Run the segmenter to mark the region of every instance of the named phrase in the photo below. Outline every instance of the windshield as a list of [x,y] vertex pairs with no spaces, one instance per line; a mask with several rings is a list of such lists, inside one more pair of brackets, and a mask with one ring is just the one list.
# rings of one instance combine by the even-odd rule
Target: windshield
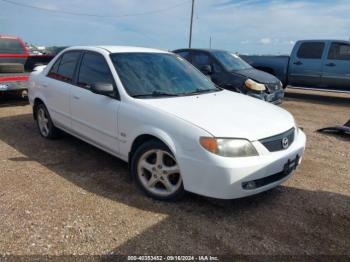
[[251,66],[239,57],[237,55],[230,53],[226,51],[212,51],[213,54],[221,63],[228,71],[242,70],[251,68]]
[[164,53],[116,53],[111,55],[111,58],[125,89],[129,95],[134,97],[159,96],[177,96],[219,91],[210,80],[182,58],[172,54]]
[[25,52],[24,48],[21,45],[18,40],[14,39],[2,38],[0,38],[0,53],[5,54],[24,54]]

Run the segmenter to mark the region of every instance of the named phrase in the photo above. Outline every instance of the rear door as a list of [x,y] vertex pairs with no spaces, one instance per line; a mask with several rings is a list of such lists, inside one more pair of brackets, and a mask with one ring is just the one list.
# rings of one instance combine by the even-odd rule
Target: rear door
[[77,67],[77,63],[81,54],[81,51],[69,51],[64,53],[59,57],[51,68],[47,76],[43,78],[42,83],[42,89],[46,99],[46,105],[55,124],[60,127],[60,126],[67,129],[71,129],[70,95],[73,85],[73,81],[75,73]]
[[[117,116],[120,104],[118,92],[114,79],[106,60],[103,55],[95,52],[88,51],[83,54],[77,76],[76,85],[72,87],[71,96],[71,110],[73,131],[88,140],[103,148],[115,153],[119,153],[119,143],[117,137]],[[115,91],[114,97],[110,97],[102,95],[96,94],[90,91],[91,85],[92,85],[98,83],[104,83],[113,84]]]
[[321,83],[321,78],[323,66],[323,59],[325,52],[325,42],[321,41],[308,41],[306,42],[300,42],[295,48],[296,52],[292,54],[289,67],[289,84],[296,86],[307,87],[320,87]]
[[344,91],[350,91],[350,44],[348,43],[336,42],[332,42],[330,45],[328,54],[323,67],[322,84],[328,89],[334,89]]

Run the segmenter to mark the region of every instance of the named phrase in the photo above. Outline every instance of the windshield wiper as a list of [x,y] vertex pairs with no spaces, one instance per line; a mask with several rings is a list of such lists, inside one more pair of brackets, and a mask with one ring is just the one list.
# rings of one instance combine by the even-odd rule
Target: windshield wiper
[[135,98],[142,97],[163,97],[161,96],[172,97],[179,96],[178,94],[163,92],[155,91],[149,94],[138,94],[131,96]]
[[184,95],[193,95],[205,93],[217,92],[222,90],[222,88],[218,87],[214,88],[216,89],[197,89],[194,91],[181,94]]

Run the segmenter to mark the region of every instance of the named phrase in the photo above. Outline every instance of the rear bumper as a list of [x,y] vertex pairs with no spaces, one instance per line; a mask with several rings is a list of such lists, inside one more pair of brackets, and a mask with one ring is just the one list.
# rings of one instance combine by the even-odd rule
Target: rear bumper
[[15,81],[13,82],[0,82],[0,92],[5,92],[20,91],[27,90],[27,81]]

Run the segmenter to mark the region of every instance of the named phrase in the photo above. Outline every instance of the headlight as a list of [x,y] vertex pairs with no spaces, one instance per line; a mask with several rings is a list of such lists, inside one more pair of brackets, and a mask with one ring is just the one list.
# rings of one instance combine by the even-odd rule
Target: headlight
[[200,142],[201,146],[210,152],[224,157],[240,157],[257,156],[258,153],[253,145],[248,140],[242,139],[215,138],[207,137],[201,137]]
[[299,132],[299,128],[298,124],[294,118],[295,133],[296,137],[297,136]]
[[266,90],[266,88],[264,84],[257,83],[257,82],[251,79],[247,79],[245,82],[245,87],[252,90],[257,91],[262,91]]

